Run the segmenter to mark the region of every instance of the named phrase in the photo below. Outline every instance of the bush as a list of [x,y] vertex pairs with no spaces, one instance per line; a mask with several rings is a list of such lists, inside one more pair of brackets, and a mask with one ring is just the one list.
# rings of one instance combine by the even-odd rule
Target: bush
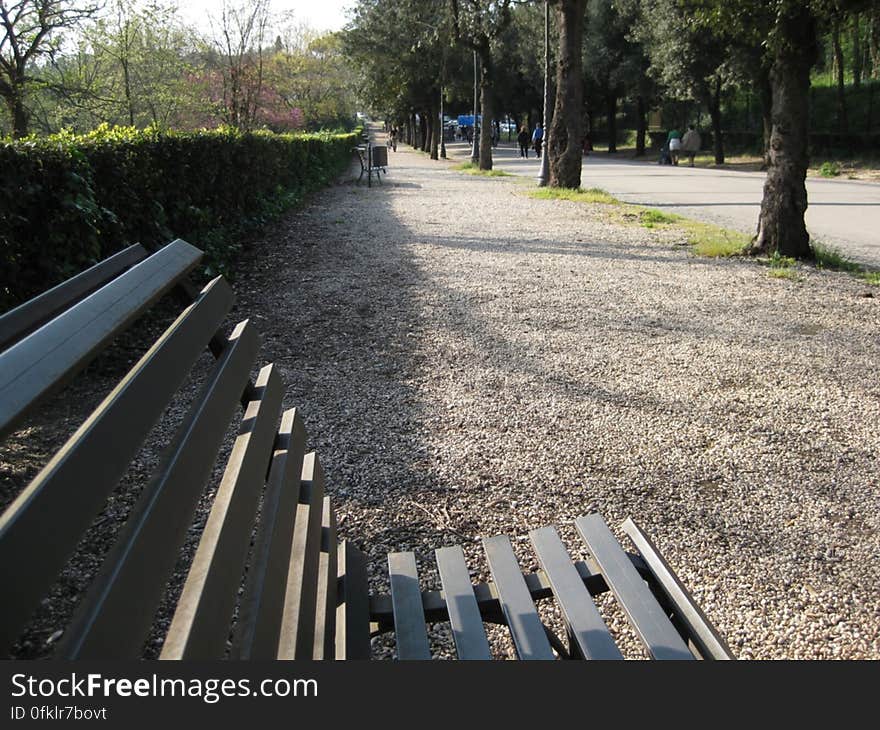
[[102,127],[86,135],[61,134],[0,144],[0,310],[6,309],[54,285],[135,241],[153,249],[179,236],[206,250],[205,265],[209,274],[228,273],[241,239],[309,191],[326,184],[348,164],[358,134],[275,134],[267,132],[243,133],[230,129],[184,133]]
[[838,163],[831,161],[827,161],[822,163],[819,169],[819,174],[824,177],[835,177],[840,175],[841,171],[840,165]]

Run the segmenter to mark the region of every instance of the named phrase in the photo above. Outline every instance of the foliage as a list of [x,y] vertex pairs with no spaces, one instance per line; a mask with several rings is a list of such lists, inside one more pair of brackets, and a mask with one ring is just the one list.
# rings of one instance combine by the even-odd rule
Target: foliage
[[623,97],[628,95],[649,97],[655,92],[647,71],[650,62],[641,43],[632,29],[643,20],[639,17],[638,3],[626,2],[609,3],[603,0],[590,0],[587,6],[587,19],[584,40],[584,68],[593,98]]
[[75,26],[84,19],[94,15],[101,6],[96,2],[75,2],[71,0],[18,0],[14,2],[0,1],[0,94],[9,114],[13,136],[22,137],[27,135],[30,115],[26,103],[27,97],[37,80],[40,61],[53,55],[58,49],[61,38],[61,31]]
[[0,144],[0,307],[4,308],[44,290],[123,247],[138,241],[150,248],[179,236],[208,251],[206,262],[211,272],[227,272],[241,238],[254,228],[266,223],[279,209],[279,202],[290,202],[326,182],[349,162],[357,134],[301,134],[245,133],[229,128],[191,133],[178,133],[103,126],[81,137],[67,133]]
[[419,0],[360,0],[355,8],[354,19],[342,36],[343,48],[361,74],[361,94],[371,111],[399,121],[406,118],[413,110],[424,110],[438,99],[441,79],[451,43],[450,16],[445,2],[424,3]]
[[343,53],[341,33],[331,33],[323,36],[306,34],[296,46],[286,46],[276,51],[267,61],[265,73],[265,84],[276,96],[279,104],[266,106],[276,110],[276,120],[268,121],[268,126],[278,132],[278,123],[289,123],[285,117],[285,112],[299,118],[309,130],[330,129],[349,126],[355,104],[355,86],[350,62]]
[[820,165],[819,172],[820,176],[825,177],[836,177],[840,175],[841,171],[839,163],[832,161],[825,161]]
[[101,123],[142,127],[153,125],[166,128],[197,128],[211,123],[208,89],[202,81],[196,62],[196,44],[191,34],[178,19],[175,6],[153,2],[143,7],[132,0],[114,0],[107,13],[86,26],[76,44],[64,53],[56,54],[51,65],[43,69],[41,85],[32,98],[33,126],[46,134],[66,128],[87,131]]
[[[57,39],[39,63],[29,63],[27,93],[16,94],[20,117],[27,117],[31,130],[49,134],[68,128],[83,133],[102,123],[143,128],[149,126],[190,131],[225,123],[245,130],[262,128],[281,131],[351,128],[354,118],[354,69],[343,53],[337,33],[322,36],[270,14],[267,0],[247,4],[242,0],[225,0],[215,6],[210,37],[204,38],[180,19],[177,0],[105,0],[103,10],[52,36]],[[0,106],[0,138],[12,131],[13,107],[7,100],[6,111]],[[280,31],[274,43],[270,43],[270,29]]]

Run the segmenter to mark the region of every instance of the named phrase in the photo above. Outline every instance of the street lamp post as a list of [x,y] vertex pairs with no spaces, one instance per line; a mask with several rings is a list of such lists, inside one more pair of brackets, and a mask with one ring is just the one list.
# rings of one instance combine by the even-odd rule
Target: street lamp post
[[473,111],[473,144],[471,158],[473,164],[479,164],[479,142],[476,128],[478,104],[478,57],[475,49],[473,53],[474,67],[474,88]]
[[549,0],[545,0],[545,22],[544,45],[545,54],[544,77],[543,117],[544,125],[544,130],[542,144],[543,150],[538,181],[540,187],[548,186],[549,180],[549,134],[550,128],[549,89],[550,67],[549,32],[550,20]]
[[[439,128],[440,132],[440,145],[439,156],[443,159],[447,158],[445,143],[444,110],[444,88],[446,72],[446,49],[443,45],[441,74],[440,83],[440,105],[439,118],[440,124]],[[434,31],[438,38],[440,31],[438,27],[416,19],[416,22]]]
[[440,97],[440,159],[446,159],[447,157],[445,145],[445,131],[444,108],[444,89],[441,84]]

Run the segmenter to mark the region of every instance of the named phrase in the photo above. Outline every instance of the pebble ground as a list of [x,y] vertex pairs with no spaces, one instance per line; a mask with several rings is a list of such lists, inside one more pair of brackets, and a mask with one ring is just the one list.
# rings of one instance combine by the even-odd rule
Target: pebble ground
[[[510,536],[525,569],[538,567],[526,534],[534,527],[556,524],[574,557],[583,556],[573,518],[597,510],[623,540],[619,525],[629,515],[647,531],[740,659],[880,659],[880,469],[880,290],[846,273],[802,269],[797,280],[773,279],[758,261],[697,259],[677,232],[625,222],[602,206],[529,199],[530,179],[470,177],[403,145],[390,154],[389,174],[371,188],[350,178],[320,195],[249,253],[236,282],[239,315],[253,317],[264,336],[264,357],[278,363],[326,471],[343,534],[368,551],[373,588],[387,590],[386,552],[414,550],[425,590],[439,587],[432,549],[447,544],[462,544],[475,580],[489,578],[479,538],[502,533]],[[645,656],[621,614],[604,598],[599,605],[630,658]],[[449,625],[437,624],[430,631],[435,657],[450,656]],[[510,655],[510,642],[500,630],[492,630],[492,647],[498,657]],[[380,638],[373,643],[376,657],[392,657],[392,643]]]

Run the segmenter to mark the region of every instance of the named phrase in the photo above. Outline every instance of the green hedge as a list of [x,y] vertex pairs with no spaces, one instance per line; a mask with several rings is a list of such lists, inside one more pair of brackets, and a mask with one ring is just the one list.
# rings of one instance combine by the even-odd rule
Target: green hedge
[[206,251],[207,273],[228,273],[242,238],[267,222],[307,192],[326,184],[349,164],[358,133],[275,134],[266,132],[244,133],[228,129],[190,133],[180,133],[102,127],[84,136],[65,134],[0,144],[0,312],[45,290],[135,241],[155,248],[179,236]]

